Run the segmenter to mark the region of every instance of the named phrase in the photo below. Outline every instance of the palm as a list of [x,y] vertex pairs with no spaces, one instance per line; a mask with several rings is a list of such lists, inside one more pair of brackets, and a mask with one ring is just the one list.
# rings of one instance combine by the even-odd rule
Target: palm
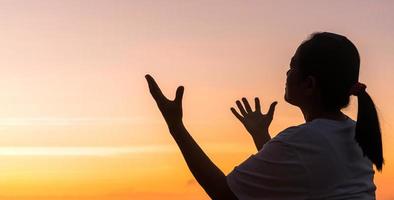
[[268,128],[271,123],[273,119],[274,110],[277,103],[278,102],[273,102],[271,105],[267,114],[262,114],[260,106],[260,102],[258,98],[255,98],[255,111],[252,111],[252,110],[246,98],[241,99],[243,100],[244,106],[242,105],[240,101],[236,101],[236,103],[241,113],[240,115],[238,112],[234,109],[236,108],[230,108],[233,113],[241,122],[252,136],[256,136],[257,134],[261,134],[265,132],[268,132]]
[[268,118],[265,114],[265,116],[262,114],[258,112],[251,112],[253,113],[248,113],[243,119],[244,122],[243,123],[248,132],[253,133],[261,132],[261,129],[262,131],[264,127],[268,127],[270,122],[267,118]]
[[174,125],[182,121],[182,100],[184,88],[183,86],[178,87],[176,91],[176,96],[174,100],[172,101],[165,97],[154,79],[149,75],[145,75],[146,78],[149,86],[150,92],[157,104],[159,109],[168,125]]

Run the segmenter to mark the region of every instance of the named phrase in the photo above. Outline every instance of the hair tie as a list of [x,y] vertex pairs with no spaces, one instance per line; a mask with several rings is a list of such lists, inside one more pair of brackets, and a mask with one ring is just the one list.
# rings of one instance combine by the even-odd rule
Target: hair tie
[[351,88],[349,92],[350,95],[359,96],[361,93],[365,92],[366,86],[365,84],[358,82],[354,84]]

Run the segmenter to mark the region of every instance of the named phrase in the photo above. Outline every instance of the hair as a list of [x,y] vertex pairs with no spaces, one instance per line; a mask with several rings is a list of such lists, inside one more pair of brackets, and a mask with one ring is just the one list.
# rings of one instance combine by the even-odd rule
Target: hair
[[[313,34],[298,47],[297,54],[296,64],[300,67],[301,73],[304,78],[311,75],[315,77],[317,85],[320,89],[321,101],[323,108],[327,111],[336,111],[349,106],[350,90],[354,84],[358,82],[360,62],[360,57],[357,49],[353,43],[344,36],[333,33],[325,32],[318,32]],[[355,139],[363,151],[363,155],[368,157],[380,172],[384,161],[383,156],[380,125],[376,109],[372,99],[365,90],[358,95],[358,106],[357,121],[355,131]]]

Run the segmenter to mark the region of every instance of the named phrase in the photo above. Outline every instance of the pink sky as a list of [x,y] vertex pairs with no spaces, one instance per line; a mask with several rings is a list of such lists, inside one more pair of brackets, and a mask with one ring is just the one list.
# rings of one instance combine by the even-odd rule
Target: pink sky
[[[0,114],[0,159],[3,166],[0,170],[0,198],[17,200],[40,198],[56,199],[118,199],[127,198],[148,199],[167,195],[168,199],[197,198],[207,198],[193,180],[150,95],[144,77],[147,72],[153,75],[167,96],[174,97],[176,87],[181,84],[185,86],[184,103],[184,120],[192,135],[227,173],[254,151],[252,142],[240,123],[232,116],[230,109],[240,97],[260,97],[264,111],[274,99],[279,102],[271,128],[272,137],[288,126],[303,123],[302,114],[283,100],[285,77],[290,59],[300,42],[316,31],[328,31],[346,35],[355,43],[362,55],[360,81],[365,83],[377,106],[382,125],[386,165],[382,174],[377,174],[378,199],[388,200],[394,198],[391,191],[394,178],[394,138],[391,133],[394,129],[394,109],[392,105],[394,94],[390,87],[394,84],[392,62],[394,51],[394,12],[394,1],[212,1],[32,1],[26,1],[0,1],[0,102],[2,106]],[[356,102],[352,98],[352,105],[344,111],[354,118],[356,111]],[[180,171],[178,178],[172,178],[169,174]],[[64,165],[58,164],[59,160],[66,161]],[[60,191],[54,191],[52,187],[58,187]]]

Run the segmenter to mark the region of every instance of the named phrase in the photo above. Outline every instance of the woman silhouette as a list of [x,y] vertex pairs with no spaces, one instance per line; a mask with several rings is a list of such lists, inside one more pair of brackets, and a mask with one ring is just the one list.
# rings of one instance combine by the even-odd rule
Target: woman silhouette
[[[261,114],[259,98],[255,98],[255,111],[252,110],[246,98],[242,98],[243,106],[240,101],[235,101],[241,114],[231,107],[231,111],[242,123],[251,135],[256,145],[258,152],[247,159],[226,176],[208,157],[202,150],[187,131],[182,121],[182,107],[183,85],[177,88],[175,100],[168,100],[162,93],[155,81],[150,75],[146,75],[150,91],[167,123],[169,130],[179,147],[193,175],[212,199],[239,199],[243,200],[280,199],[375,199],[375,192],[376,188],[373,182],[374,171],[373,163],[380,172],[383,164],[383,157],[380,127],[374,103],[366,91],[366,86],[358,81],[360,60],[358,52],[352,42],[345,37],[334,33],[323,32],[314,34],[300,45],[291,60],[286,80],[285,101],[300,108],[305,119],[305,123],[287,128],[271,139],[268,132],[268,128],[273,118],[276,102],[272,103],[267,114]],[[350,94],[358,97],[358,107],[357,122],[342,113],[341,109],[348,106]]]

